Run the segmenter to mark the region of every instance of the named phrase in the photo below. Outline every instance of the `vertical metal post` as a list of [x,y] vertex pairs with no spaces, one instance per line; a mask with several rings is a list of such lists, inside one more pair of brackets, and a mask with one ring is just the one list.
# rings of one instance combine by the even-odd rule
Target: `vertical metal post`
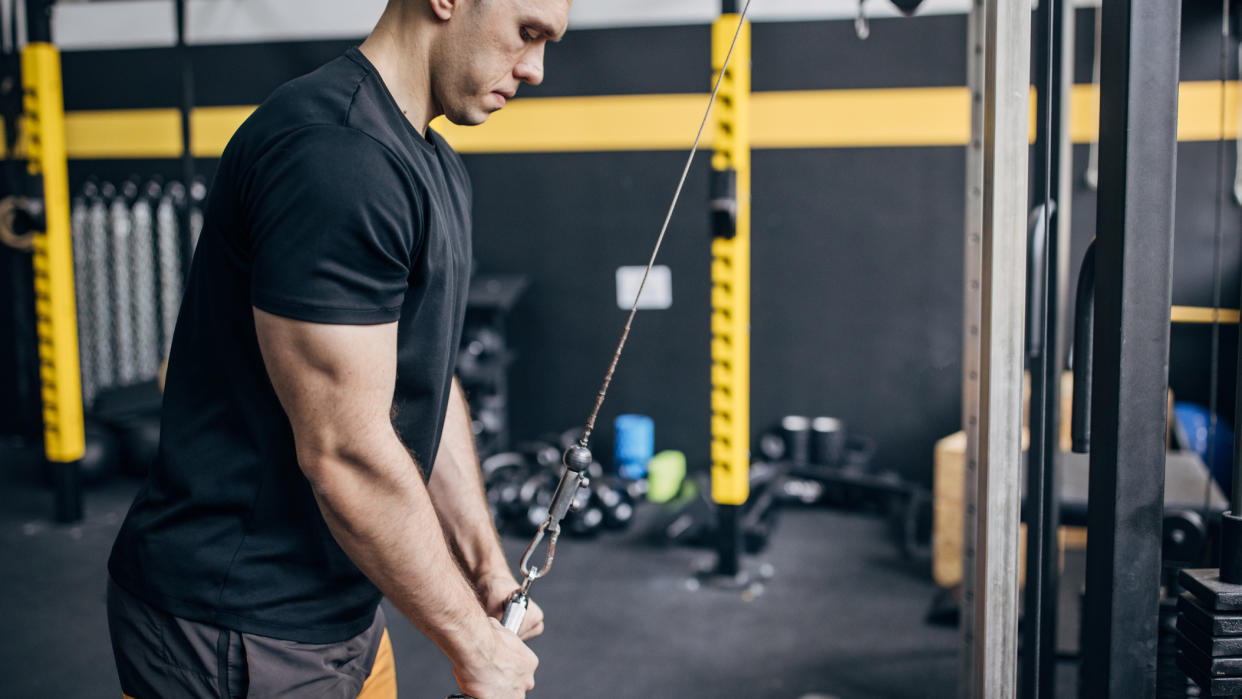
[[976,0],[971,4],[967,52],[969,89],[972,120],[971,137],[967,147],[965,194],[964,291],[962,403],[962,427],[967,437],[963,499],[962,594],[960,608],[959,696],[966,699],[975,695],[973,667],[975,663],[975,622],[974,613],[978,487],[980,383],[980,344],[982,297],[982,278],[984,91],[985,6],[982,0]]
[[1037,264],[1031,268],[1040,279],[1028,281],[1039,293],[1028,310],[1038,321],[1030,346],[1037,349],[1030,358],[1031,393],[1030,397],[1026,511],[1027,536],[1022,669],[1022,696],[1028,699],[1051,698],[1055,690],[1055,665],[1058,575],[1057,529],[1059,520],[1057,464],[1059,460],[1061,352],[1060,332],[1063,243],[1059,223],[1063,218],[1060,208],[1062,143],[1066,134],[1064,108],[1067,101],[1065,76],[1067,63],[1064,48],[1066,38],[1064,17],[1074,12],[1067,0],[1044,0],[1035,11],[1035,86],[1039,96],[1032,180],[1036,194],[1035,213],[1042,217],[1045,247]]
[[35,234],[33,262],[46,455],[56,491],[56,519],[65,523],[81,519],[83,510],[79,464],[85,449],[70,216],[62,84],[59,53],[50,42],[50,3],[32,0],[27,4],[28,42],[22,57],[23,104],[29,141],[28,172],[40,182],[45,213],[44,230]]
[[1081,681],[1086,696],[1155,697],[1164,477],[1169,334],[1181,3],[1164,0],[1104,0],[1101,65],[1100,165],[1096,250],[1096,276],[1086,590],[1083,621],[1084,647]]
[[183,278],[188,276],[195,241],[192,236],[190,193],[193,189],[196,171],[192,146],[192,129],[191,116],[195,101],[194,71],[186,41],[187,10],[185,0],[174,0],[176,28],[176,51],[180,65],[180,99],[179,108],[183,151],[181,160],[182,178],[187,194],[187,205],[182,215],[181,235],[182,267],[181,271]]
[[[1073,67],[1075,55],[1076,13],[1072,6],[1060,14],[1061,31],[1060,82],[1057,88],[1060,95],[1060,110],[1055,116],[1061,126],[1059,141],[1053,145],[1059,149],[1056,201],[1057,209],[1054,228],[1048,234],[1058,236],[1058,257],[1049,257],[1049,263],[1057,265],[1057,277],[1060,281],[1057,291],[1057,308],[1067,319],[1070,315],[1069,290],[1071,286],[1069,250],[1071,244],[1074,180],[1073,145],[1069,126],[1071,117],[1071,99],[1074,83]],[[1062,341],[1057,365],[1059,371],[1066,367],[1065,360],[1067,341]],[[1064,329],[1065,323],[1057,325],[1058,332]]]
[[27,30],[27,43],[51,43],[51,13],[54,0],[26,0],[25,7],[25,15]]
[[[750,217],[750,81],[751,39],[748,21],[741,29],[713,111],[714,123],[712,167],[716,172],[734,172],[736,212],[732,235],[717,236],[712,242],[711,338],[711,408],[712,412],[711,475],[713,501],[723,507],[738,507],[749,497],[749,437]],[[741,18],[738,14],[725,14],[712,27],[712,48],[713,84],[722,67]]]
[[978,497],[975,519],[973,581],[972,609],[970,696],[1002,699],[1017,696],[1018,544],[1020,506],[1021,412],[1022,407],[1029,118],[1031,0],[984,0],[983,137],[983,188],[978,445],[978,461],[975,475]]

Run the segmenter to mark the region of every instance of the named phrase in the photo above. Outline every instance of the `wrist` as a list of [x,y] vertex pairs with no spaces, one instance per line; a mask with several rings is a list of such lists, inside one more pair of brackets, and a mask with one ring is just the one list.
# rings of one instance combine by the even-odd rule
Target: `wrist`
[[438,644],[455,666],[467,666],[481,658],[490,657],[495,640],[491,620],[480,607],[475,614],[473,609],[471,614],[445,636],[445,642]]
[[479,566],[472,572],[471,577],[476,587],[499,584],[508,584],[517,585],[517,581],[505,560],[501,558]]

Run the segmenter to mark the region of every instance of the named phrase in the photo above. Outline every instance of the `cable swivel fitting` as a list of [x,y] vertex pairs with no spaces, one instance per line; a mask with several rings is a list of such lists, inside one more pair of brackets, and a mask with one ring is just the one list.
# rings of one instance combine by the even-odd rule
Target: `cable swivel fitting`
[[[523,555],[518,568],[527,580],[522,587],[528,590],[530,582],[543,576],[550,570],[554,558],[556,545],[561,531],[561,523],[572,507],[579,488],[589,483],[586,472],[593,460],[592,454],[585,444],[580,442],[569,447],[563,455],[562,461],[565,468],[548,509],[548,517],[539,527]],[[549,541],[545,560],[540,567],[532,567],[531,561],[537,548],[546,536]]]

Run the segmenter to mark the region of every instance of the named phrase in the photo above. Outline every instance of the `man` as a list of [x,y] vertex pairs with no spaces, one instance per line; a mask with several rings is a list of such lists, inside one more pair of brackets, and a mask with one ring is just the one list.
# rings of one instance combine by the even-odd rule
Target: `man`
[[[391,662],[380,598],[382,593],[450,657],[461,691],[483,699],[523,696],[534,684],[535,654],[496,621],[516,585],[484,502],[467,407],[451,374],[464,313],[470,262],[470,187],[461,160],[427,124],[440,113],[459,124],[480,124],[512,98],[520,83],[541,83],[543,49],[565,32],[570,0],[391,0],[373,32],[358,49],[278,89],[239,130],[221,158],[174,339],[167,378],[159,462],[131,508],[110,557],[109,621],[123,692],[132,697],[348,697],[395,693]],[[542,631],[542,612],[533,606],[519,635],[526,640]]]

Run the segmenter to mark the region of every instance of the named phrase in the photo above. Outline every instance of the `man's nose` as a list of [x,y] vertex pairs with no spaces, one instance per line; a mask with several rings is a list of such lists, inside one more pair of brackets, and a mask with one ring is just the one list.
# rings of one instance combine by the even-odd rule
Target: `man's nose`
[[544,46],[543,42],[539,42],[523,55],[521,59],[515,67],[514,76],[533,86],[539,85],[543,79],[543,62]]

